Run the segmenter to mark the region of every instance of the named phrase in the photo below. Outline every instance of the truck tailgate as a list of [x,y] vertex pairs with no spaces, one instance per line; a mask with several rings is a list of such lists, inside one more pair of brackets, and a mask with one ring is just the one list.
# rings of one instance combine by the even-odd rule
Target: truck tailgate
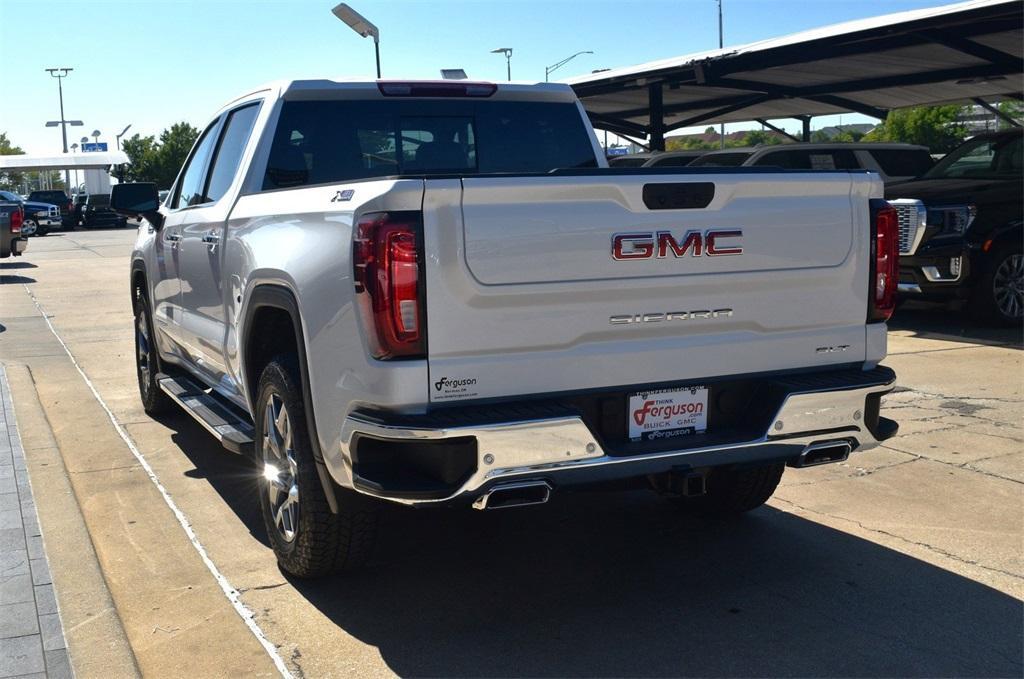
[[808,173],[640,175],[608,173],[576,176],[484,177],[427,181],[423,207],[427,261],[427,318],[431,400],[435,402],[631,385],[698,383],[701,379],[863,361],[869,272],[869,198],[881,196],[881,182],[866,174]]

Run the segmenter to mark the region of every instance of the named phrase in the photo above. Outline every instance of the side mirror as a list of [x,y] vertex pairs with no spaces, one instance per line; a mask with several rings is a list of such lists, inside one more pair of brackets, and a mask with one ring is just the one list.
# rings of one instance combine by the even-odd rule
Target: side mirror
[[159,211],[160,201],[155,183],[128,183],[114,185],[111,190],[110,206],[113,211],[122,216],[136,218],[141,215],[153,224],[157,228],[161,228],[163,221],[163,216]]

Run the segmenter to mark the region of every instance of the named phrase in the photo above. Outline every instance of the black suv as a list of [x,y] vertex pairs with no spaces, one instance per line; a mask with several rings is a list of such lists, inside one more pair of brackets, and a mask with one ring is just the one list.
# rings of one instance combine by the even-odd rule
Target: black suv
[[962,300],[967,302],[970,310],[988,319],[1004,324],[1020,324],[1024,318],[1024,258],[1022,252],[1024,209],[1022,198],[1024,131],[1018,129],[976,136],[956,148],[919,179],[890,185],[885,192],[898,210],[900,231],[900,269],[899,290],[902,298],[941,301]]
[[115,213],[110,207],[110,194],[89,194],[81,208],[81,223],[84,228],[95,228],[105,226],[113,226],[122,227],[126,226],[126,218]]

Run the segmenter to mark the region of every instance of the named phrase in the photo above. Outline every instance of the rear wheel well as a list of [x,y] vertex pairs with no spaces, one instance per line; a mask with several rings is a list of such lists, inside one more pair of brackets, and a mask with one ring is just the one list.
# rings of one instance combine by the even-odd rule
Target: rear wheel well
[[291,354],[299,359],[299,350],[295,322],[290,312],[282,308],[271,306],[262,306],[254,311],[249,324],[245,348],[245,376],[250,398],[254,399],[258,396],[255,392],[262,372],[274,357],[283,354]]

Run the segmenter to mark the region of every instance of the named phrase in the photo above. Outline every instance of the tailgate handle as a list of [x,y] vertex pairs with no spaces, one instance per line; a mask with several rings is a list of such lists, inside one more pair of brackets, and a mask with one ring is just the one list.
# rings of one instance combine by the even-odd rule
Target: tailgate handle
[[711,182],[688,182],[686,183],[669,183],[645,184],[643,188],[643,201],[647,208],[653,210],[676,209],[699,209],[707,207],[715,196],[715,184]]

